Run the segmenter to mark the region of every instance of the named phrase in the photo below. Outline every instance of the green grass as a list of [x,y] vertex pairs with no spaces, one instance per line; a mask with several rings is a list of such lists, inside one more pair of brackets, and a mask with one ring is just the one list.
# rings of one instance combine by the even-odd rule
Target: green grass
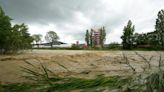
[[52,87],[52,89],[57,90],[67,90],[82,89],[86,89],[90,88],[91,90],[91,88],[102,87],[107,87],[105,86],[110,87],[116,87],[120,84],[118,83],[123,83],[124,81],[124,83],[128,80],[124,79],[121,79],[123,80],[119,81],[120,77],[98,77],[94,79],[81,79],[71,78],[64,80],[61,81],[64,83],[55,83]]
[[14,84],[0,85],[0,92],[29,92],[33,90],[32,88],[35,86],[29,83],[12,83]]
[[109,87],[112,88],[117,88],[122,85],[123,85],[128,82],[128,79],[123,79],[120,77],[119,76],[109,77],[98,76],[97,78],[93,79],[88,79],[72,78],[58,78],[58,80],[55,79],[57,78],[53,78],[53,77],[49,79],[51,81],[52,85],[49,85],[49,84],[45,82],[46,83],[40,83],[40,85],[37,81],[37,83],[24,83],[10,84],[1,86],[1,92],[57,92],[68,92],[72,90],[79,90],[79,89],[83,91],[84,92],[96,92],[96,89],[99,88]]

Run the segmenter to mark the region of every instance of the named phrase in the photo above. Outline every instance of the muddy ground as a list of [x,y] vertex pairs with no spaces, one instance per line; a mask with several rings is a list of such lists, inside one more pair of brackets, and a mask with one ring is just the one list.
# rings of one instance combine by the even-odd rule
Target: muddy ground
[[159,58],[160,54],[163,60],[164,58],[164,52],[160,51],[83,51],[77,50],[79,51],[67,50],[35,50],[31,51],[28,51],[25,53],[14,55],[1,55],[0,58],[0,81],[1,83],[5,83],[9,82],[12,83],[19,82],[23,82],[27,81],[23,76],[27,74],[23,72],[21,67],[27,67],[32,69],[29,65],[24,62],[27,61],[38,67],[39,67],[41,63],[55,74],[64,77],[68,77],[89,78],[93,78],[99,75],[110,76],[120,75],[121,76],[132,74],[132,70],[128,66],[125,61],[123,57],[123,54],[127,56],[130,63],[136,70],[138,72],[142,72],[143,69],[146,65],[145,61],[140,57],[141,56],[136,55],[136,52],[148,59],[152,57],[151,64],[157,66]]

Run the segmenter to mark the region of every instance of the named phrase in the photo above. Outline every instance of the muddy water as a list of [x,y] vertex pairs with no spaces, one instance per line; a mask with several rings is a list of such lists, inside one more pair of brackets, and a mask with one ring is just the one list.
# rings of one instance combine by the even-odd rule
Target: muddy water
[[[6,55],[0,56],[0,80],[2,83],[7,82],[23,82],[28,81],[22,77],[20,76],[26,75],[25,73],[21,71],[23,69],[19,67],[27,67],[33,69],[23,61],[27,61],[38,67],[40,67],[40,63],[41,63],[55,74],[56,74],[63,77],[70,77],[89,78],[93,78],[99,75],[109,76],[113,76],[118,75],[124,76],[132,74],[132,70],[128,66],[123,58],[123,54],[127,56],[130,63],[136,70],[137,72],[141,72],[143,70],[142,67],[146,66],[144,60],[133,51],[81,51],[61,50],[35,50],[31,52],[27,52],[23,54],[13,55]],[[161,55],[163,60],[164,58],[164,52],[148,51],[136,51],[143,56],[147,59],[148,59],[152,56],[151,64],[155,66],[156,65],[158,65],[159,56]]]

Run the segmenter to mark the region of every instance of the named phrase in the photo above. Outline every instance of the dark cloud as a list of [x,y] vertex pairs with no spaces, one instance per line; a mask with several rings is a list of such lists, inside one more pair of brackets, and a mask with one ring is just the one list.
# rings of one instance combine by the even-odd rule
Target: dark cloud
[[80,1],[74,0],[39,0],[4,0],[0,2],[8,15],[9,15],[14,19],[15,19],[14,21],[31,23],[36,22],[45,23],[49,22],[56,23],[65,21],[71,21],[71,18],[72,20],[74,16],[73,15],[75,11],[87,11],[88,8],[94,6],[94,2],[92,1],[98,1],[96,0],[90,0],[88,4],[87,0]]
[[[60,21],[69,19],[70,16],[71,18],[72,12],[72,11],[67,8],[67,9],[61,6],[60,2],[51,2],[54,0],[45,0],[47,1],[43,0],[6,0],[1,3],[5,4],[3,6],[6,11],[7,14],[11,16],[11,17],[15,19],[16,23],[17,21],[20,22],[24,22],[31,23],[36,22],[40,23],[55,22],[60,22]],[[62,7],[63,9],[60,8]],[[66,10],[63,10],[64,9]]]

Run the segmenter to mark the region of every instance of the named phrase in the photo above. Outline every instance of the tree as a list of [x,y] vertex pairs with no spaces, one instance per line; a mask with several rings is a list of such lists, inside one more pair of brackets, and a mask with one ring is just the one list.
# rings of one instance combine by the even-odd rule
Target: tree
[[6,53],[4,52],[8,51],[8,45],[9,47],[8,43],[9,44],[8,40],[9,40],[10,35],[11,31],[10,33],[11,27],[11,22],[10,24],[11,18],[9,16],[5,15],[5,14],[1,7],[0,8],[0,53]]
[[10,44],[11,50],[14,50],[12,51],[17,52],[19,50],[23,50],[28,49],[32,47],[31,43],[33,42],[33,39],[28,32],[28,28],[27,25],[23,24],[17,25],[19,24],[17,24],[13,26],[11,31],[11,33],[12,31],[10,40],[11,46]]
[[137,44],[135,45],[148,45],[149,44],[148,40],[148,37],[146,33],[142,33],[142,34],[135,33],[133,37],[133,42]]
[[88,30],[86,30],[85,40],[87,44],[87,46],[90,46],[90,35]]
[[147,33],[148,43],[150,45],[154,48],[159,49],[160,47],[159,46],[158,35],[157,31],[155,31]]
[[121,36],[123,47],[123,49],[131,49],[133,44],[133,34],[135,29],[134,24],[133,26],[131,20],[129,20],[127,26],[124,27],[123,31],[123,35]]
[[106,34],[105,27],[102,27],[100,30],[100,43],[102,48],[103,48],[105,40],[106,40]]
[[93,33],[93,29],[91,29],[90,34],[90,46],[93,47],[94,45],[94,40]]
[[15,53],[21,50],[27,49],[32,47],[31,46],[32,38],[28,32],[28,27],[24,24],[20,24],[22,25],[15,24],[12,28],[11,23],[11,18],[9,16],[5,15],[5,14],[1,7],[0,8],[0,53],[2,54],[11,53]]
[[22,41],[23,44],[22,45],[23,49],[28,49],[32,47],[31,42],[32,44],[33,40],[32,35],[31,37],[29,32],[28,34],[28,29],[27,24],[26,26],[23,22],[23,24],[19,25],[19,29],[17,30],[21,33],[20,34]]
[[160,10],[162,11],[159,11],[157,16],[159,17],[156,19],[156,22],[155,29],[158,33],[159,44],[162,49],[164,49],[164,10]]
[[140,33],[135,33],[133,37],[133,42],[134,42],[136,47],[140,46],[143,47],[141,46],[145,47],[146,45],[146,48],[150,47],[148,48],[152,48],[156,49],[154,48],[158,49],[159,48],[158,41],[158,36],[157,31],[153,31],[153,32],[144,33],[138,34]]
[[50,43],[52,49],[53,46],[53,42],[54,44],[59,38],[56,32],[52,31],[51,31],[47,32],[47,33],[45,37],[45,40]]
[[31,36],[33,37],[33,39],[37,45],[38,49],[39,48],[39,44],[37,43],[41,42],[42,35],[40,34],[35,34]]

